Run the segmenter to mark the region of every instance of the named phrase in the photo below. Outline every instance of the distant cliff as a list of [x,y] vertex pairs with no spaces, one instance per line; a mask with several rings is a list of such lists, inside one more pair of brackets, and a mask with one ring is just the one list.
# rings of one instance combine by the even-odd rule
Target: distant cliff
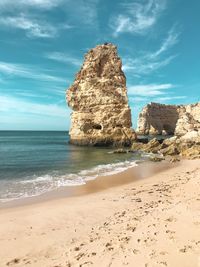
[[132,141],[136,138],[136,134],[131,128],[132,124],[131,119],[131,111],[128,105],[126,83],[126,79],[122,69],[122,62],[118,55],[116,45],[105,43],[107,44],[99,45],[91,50],[85,55],[85,59],[83,65],[77,75],[73,84],[67,91],[67,100],[68,104],[73,110],[71,117],[70,142],[74,144],[83,145],[130,145]]
[[139,115],[137,131],[139,134],[143,134],[147,135],[150,134],[154,135],[159,134],[174,134],[178,136],[182,136],[188,132],[195,130],[200,130],[200,103],[193,104],[187,105],[168,105],[152,103],[144,107],[142,111]]

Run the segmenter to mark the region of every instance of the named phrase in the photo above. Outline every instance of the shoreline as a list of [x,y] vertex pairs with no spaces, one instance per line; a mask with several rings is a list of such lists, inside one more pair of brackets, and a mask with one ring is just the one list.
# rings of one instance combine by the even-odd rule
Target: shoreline
[[[149,177],[167,169],[168,168],[173,168],[181,163],[170,163],[165,160],[161,162],[157,163],[149,161],[142,162],[137,165],[132,167],[128,167],[127,169],[117,173],[97,176],[95,179],[87,180],[85,184],[76,185],[70,186],[62,186],[58,188],[41,194],[36,196],[32,196],[23,198],[15,199],[3,202],[0,202],[0,209],[12,208],[39,203],[45,201],[50,201],[55,199],[68,198],[87,195],[87,194],[91,194],[108,189],[113,187],[120,186],[133,182],[144,179],[148,179]],[[123,179],[120,177],[123,176]]]
[[[132,176],[131,172],[127,173],[127,183],[119,184],[112,187],[105,186],[104,190],[98,190],[94,193],[87,193],[71,197],[56,198],[16,207],[0,209],[0,266],[39,267],[43,266],[56,267],[77,267],[104,266],[117,267],[126,266],[149,267],[192,267],[199,267],[200,247],[200,212],[199,208],[200,198],[200,160],[184,160],[177,164],[171,164],[172,168],[166,168],[153,174],[148,179],[140,179],[129,182],[128,177]],[[125,173],[119,173],[119,179],[125,179]],[[152,163],[157,166],[161,163]]]

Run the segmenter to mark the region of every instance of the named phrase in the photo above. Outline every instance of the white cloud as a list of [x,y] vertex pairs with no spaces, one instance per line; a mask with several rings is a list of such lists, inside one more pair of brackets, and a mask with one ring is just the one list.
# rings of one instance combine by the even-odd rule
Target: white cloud
[[44,73],[32,66],[28,65],[17,64],[4,62],[0,61],[0,74],[5,75],[8,77],[11,76],[16,76],[25,78],[38,80],[48,82],[62,82],[62,83],[66,82],[65,79],[64,79],[60,77],[54,76]]
[[63,130],[69,129],[69,125],[70,111],[66,104],[57,103],[53,104],[43,103],[34,102],[29,99],[25,99],[6,95],[0,95],[0,121],[1,119],[0,129],[3,130],[7,129],[11,130],[15,129],[20,130]]
[[174,100],[179,100],[184,99],[187,97],[185,96],[165,96],[163,97],[159,97],[154,100],[154,101],[159,102],[164,102]]
[[168,83],[164,84],[152,84],[140,85],[128,86],[129,101],[132,103],[147,103],[152,102],[165,103],[174,100],[179,100],[184,99],[187,97],[185,96],[177,96],[173,94],[175,93],[169,90],[175,88],[178,86]]
[[0,118],[1,118],[0,130],[29,130],[34,131],[32,130],[39,131],[37,130],[46,131],[53,130],[53,131],[57,130],[58,131],[66,131],[69,129],[70,121],[68,116],[64,117],[49,117],[44,115],[40,116],[32,114],[18,113],[13,112],[11,113],[5,113],[1,114]]
[[123,70],[126,71],[131,71],[135,75],[149,74],[167,65],[173,60],[175,56],[171,56],[163,60],[158,61],[144,60],[146,59],[142,57],[140,58],[136,58],[132,60],[128,59],[123,66]]
[[128,91],[129,95],[140,96],[145,96],[143,97],[152,96],[150,97],[154,96],[163,95],[166,93],[162,90],[171,89],[175,87],[175,86],[169,83],[170,84],[154,84],[142,85],[138,85],[128,86]]
[[[76,7],[75,7],[77,14],[83,23],[91,25],[96,26],[97,20],[97,15],[98,17],[97,10],[97,5],[99,1],[100,0],[88,0],[86,1],[82,0],[78,0],[74,3],[76,3]],[[68,4],[71,5],[71,3]]]
[[[77,24],[82,26],[84,25],[88,25],[93,27],[97,27],[97,19],[98,15],[97,10],[97,5],[99,0],[78,0],[74,1],[68,0],[15,0],[17,1],[9,0],[0,0],[0,25],[9,28],[25,30],[27,37],[51,38],[57,36],[60,30],[64,30],[69,29],[76,27]],[[66,14],[65,18],[60,18],[63,22],[60,26],[57,22],[57,25],[53,24],[49,21],[50,17],[48,15],[47,11],[52,9],[57,8],[62,9]],[[42,14],[43,19],[40,18]],[[67,23],[70,22],[70,25]]]
[[83,26],[88,26],[97,28],[98,26],[98,3],[101,1],[97,0],[78,0],[74,1],[70,0],[71,1],[64,1],[63,6],[63,11],[67,13],[66,14],[69,22],[70,21],[73,25],[80,25],[82,29]]
[[147,0],[146,3],[141,3],[141,1],[137,3],[136,2],[128,4],[122,4],[122,8],[124,12],[111,19],[111,27],[114,31],[114,36],[116,36],[120,34],[125,32],[137,34],[143,34],[147,32],[151,27],[155,25],[161,13],[165,8],[165,0]]
[[170,49],[178,42],[178,38],[179,34],[176,32],[174,28],[172,28],[169,32],[166,38],[162,43],[158,50],[151,52],[146,52],[144,53],[140,56],[135,57],[134,59],[130,59],[130,57],[124,59],[123,70],[126,71],[131,71],[134,75],[138,76],[139,75],[149,74],[169,64],[169,63],[177,56],[173,55],[167,57],[163,57],[166,52]]
[[58,29],[52,25],[47,23],[47,22],[35,20],[22,14],[20,16],[12,17],[2,16],[0,19],[0,25],[1,25],[7,28],[11,28],[20,29],[25,31],[27,36],[33,38],[52,38],[56,36],[58,32]]
[[161,46],[158,50],[153,53],[148,55],[150,59],[155,59],[157,58],[162,54],[174,46],[178,41],[179,33],[177,33],[174,27],[168,32],[168,35],[166,39],[165,39],[161,45]]
[[53,86],[51,93],[54,94],[64,96],[65,99],[66,91],[67,87],[63,87]]
[[63,107],[56,104],[41,104],[30,101],[15,97],[4,95],[0,95],[0,112],[17,112],[24,113],[28,115],[29,114],[42,115],[54,117],[67,117],[68,114],[69,116],[69,110],[66,104],[66,108]]
[[80,66],[82,62],[81,61],[81,60],[71,56],[69,54],[58,52],[54,52],[50,53],[47,53],[45,56],[46,58],[60,62],[74,65],[75,66]]
[[1,0],[0,3],[0,10],[4,10],[10,8],[16,8],[27,7],[43,9],[51,9],[55,7],[56,7],[64,1],[62,0],[19,0],[15,1],[11,0]]
[[167,96],[157,97],[154,95],[150,95],[148,96],[131,96],[130,95],[129,100],[134,106],[134,108],[136,103],[137,103],[136,108],[138,108],[138,105],[142,105],[142,107],[147,103],[151,102],[160,103],[164,103],[162,104],[168,103],[174,100],[180,100],[188,98],[185,96]]

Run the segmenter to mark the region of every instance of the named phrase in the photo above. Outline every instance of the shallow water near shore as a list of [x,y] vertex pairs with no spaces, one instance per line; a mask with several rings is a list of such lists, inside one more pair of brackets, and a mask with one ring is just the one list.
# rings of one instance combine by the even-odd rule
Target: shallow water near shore
[[85,184],[89,180],[95,179],[97,177],[122,172],[128,168],[136,166],[140,162],[148,160],[148,155],[135,153],[119,154],[112,153],[113,148],[104,148],[84,147],[74,146],[69,144],[69,136],[67,132],[55,132],[47,131],[43,132],[35,131],[0,131],[0,201],[3,202],[15,199],[37,196],[64,186],[72,186]]

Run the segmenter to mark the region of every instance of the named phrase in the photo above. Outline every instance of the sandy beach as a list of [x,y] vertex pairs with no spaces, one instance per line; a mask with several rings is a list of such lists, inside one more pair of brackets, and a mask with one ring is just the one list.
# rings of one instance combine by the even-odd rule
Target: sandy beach
[[53,196],[31,202],[21,203],[12,207],[2,206],[0,210],[0,266],[68,267],[73,266],[114,266],[125,266],[148,267],[160,266],[179,267],[200,267],[200,160],[193,160],[167,165],[156,163],[144,168],[142,174],[140,169],[133,168],[110,177],[105,177],[89,182],[87,186],[83,186],[75,189],[71,196],[66,189],[60,190],[60,197]]

